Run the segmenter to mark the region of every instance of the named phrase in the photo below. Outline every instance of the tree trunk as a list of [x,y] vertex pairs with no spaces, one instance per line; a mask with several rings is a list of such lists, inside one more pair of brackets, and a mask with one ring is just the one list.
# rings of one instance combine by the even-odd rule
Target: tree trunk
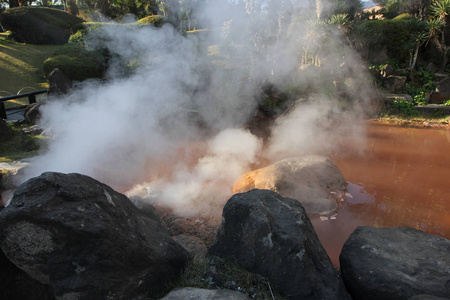
[[447,62],[447,56],[448,48],[445,43],[445,24],[442,31],[441,41],[442,57],[440,69],[440,73],[444,73]]

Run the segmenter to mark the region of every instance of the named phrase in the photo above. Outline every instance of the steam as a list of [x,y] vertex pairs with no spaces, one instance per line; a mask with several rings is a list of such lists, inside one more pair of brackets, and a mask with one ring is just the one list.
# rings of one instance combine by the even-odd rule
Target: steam
[[[261,12],[239,10],[237,6],[221,1],[204,8],[207,13],[211,31],[200,36],[182,35],[169,24],[159,28],[130,29],[118,26],[106,26],[88,40],[88,48],[107,47],[114,58],[106,82],[90,81],[82,83],[68,95],[48,102],[43,107],[42,126],[51,130],[55,137],[46,152],[34,159],[20,181],[39,175],[44,171],[77,172],[91,176],[125,193],[136,202],[162,203],[174,207],[177,213],[185,215],[213,210],[224,203],[231,193],[231,187],[235,179],[255,165],[262,155],[268,162],[289,156],[337,149],[344,133],[351,132],[355,137],[363,135],[363,128],[355,125],[355,109],[344,108],[335,99],[345,96],[352,98],[358,107],[363,107],[371,92],[370,86],[363,78],[359,60],[344,44],[342,32],[327,32],[327,47],[319,49],[323,58],[320,69],[313,66],[299,69],[301,54],[307,42],[308,24],[301,14],[295,14],[296,9],[304,9],[300,2],[280,1],[284,3],[268,12]],[[264,151],[261,139],[245,129],[249,121],[254,119],[265,86],[289,90],[288,86],[305,92],[305,98],[277,120]],[[326,89],[329,85],[339,88],[340,94],[326,96],[309,94],[305,91],[318,87]],[[279,114],[289,107],[278,107]],[[204,145],[197,148],[191,145]]]
[[177,166],[175,173],[171,178],[162,178],[149,183],[139,184],[126,193],[130,198],[153,202],[162,202],[174,208],[175,213],[186,215],[217,212],[217,207],[224,204],[224,200],[231,196],[230,188],[233,184],[235,179],[247,170],[250,165],[255,163],[261,150],[262,142],[248,131],[240,129],[226,129],[213,138],[208,143],[208,149],[206,155],[198,160],[197,165],[191,170],[184,164]]

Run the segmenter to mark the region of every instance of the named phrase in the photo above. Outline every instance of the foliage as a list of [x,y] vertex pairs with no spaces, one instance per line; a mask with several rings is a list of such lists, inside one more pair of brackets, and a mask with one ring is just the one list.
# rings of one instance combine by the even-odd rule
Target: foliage
[[2,13],[2,25],[13,33],[14,39],[19,42],[34,44],[63,44],[67,42],[71,32],[74,29],[75,25],[82,23],[83,20],[73,15],[60,10],[40,7],[16,7],[18,8],[9,9]]
[[44,61],[43,69],[45,74],[48,75],[54,68],[58,68],[64,72],[71,80],[78,81],[82,81],[89,78],[101,78],[105,71],[108,59],[107,54],[103,53],[100,51],[88,51],[81,46],[73,44],[68,44],[54,52],[48,59]]
[[23,134],[20,130],[24,125],[11,125],[12,130],[13,128],[14,135],[12,138],[4,142],[0,143],[0,162],[5,162],[35,156],[40,147],[41,147],[45,144],[46,138],[39,136],[32,136]]
[[445,101],[442,103],[447,106],[450,106],[450,99]]
[[414,72],[415,82],[410,82],[405,86],[404,91],[412,96],[414,100],[414,104],[419,105],[423,105],[427,104],[426,100],[426,96],[430,94],[434,90],[436,86],[435,82],[436,78],[435,74],[429,72],[421,68],[418,72]]
[[415,105],[414,103],[403,100],[394,100],[391,105],[391,109],[395,110],[394,111],[406,116],[415,116],[419,115],[419,113],[416,109],[415,111]]
[[409,13],[403,13],[401,14],[400,14],[393,19],[395,20],[409,20],[413,19]]
[[150,25],[150,24],[156,27],[160,27],[164,24],[168,22],[168,18],[160,15],[151,15],[138,20],[137,23],[143,25]]
[[417,33],[409,26],[409,20],[400,19],[392,20],[388,20],[365,20],[354,25],[356,33],[360,32],[364,33],[356,36],[351,34],[353,39],[358,39],[362,47],[373,53],[377,53],[385,49],[389,57],[400,62],[406,62],[410,55],[410,51],[405,46],[408,42]]

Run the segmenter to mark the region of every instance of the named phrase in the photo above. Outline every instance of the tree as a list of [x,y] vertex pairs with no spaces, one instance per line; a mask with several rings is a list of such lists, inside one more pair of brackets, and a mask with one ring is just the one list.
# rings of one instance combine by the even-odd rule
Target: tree
[[441,61],[440,72],[443,73],[445,69],[448,59],[447,54],[450,47],[446,45],[445,39],[446,31],[446,19],[450,12],[450,0],[436,0],[430,5],[430,10],[432,14],[436,19],[429,21],[430,31],[430,38],[436,45],[441,53]]

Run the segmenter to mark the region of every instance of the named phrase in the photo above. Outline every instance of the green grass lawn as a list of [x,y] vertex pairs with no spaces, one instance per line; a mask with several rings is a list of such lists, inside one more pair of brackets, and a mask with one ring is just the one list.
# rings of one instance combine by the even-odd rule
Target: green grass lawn
[[[55,45],[34,45],[17,43],[7,40],[5,33],[0,33],[0,97],[17,94],[18,92],[25,93],[41,89],[48,88],[48,82],[43,73],[43,63],[50,54],[61,46]],[[28,104],[28,98],[20,99],[6,102],[6,107],[17,105]]]

